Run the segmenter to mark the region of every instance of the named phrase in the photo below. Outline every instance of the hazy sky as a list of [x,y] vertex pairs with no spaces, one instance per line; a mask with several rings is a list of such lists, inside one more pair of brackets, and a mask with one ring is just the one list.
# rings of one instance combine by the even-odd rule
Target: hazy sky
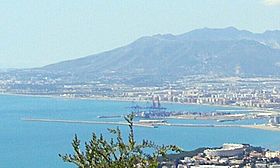
[[142,36],[164,33],[180,34],[194,29],[206,27],[215,28],[234,26],[239,29],[246,29],[255,32],[262,32],[266,30],[280,29],[280,0],[59,0],[0,0],[0,20],[1,24],[0,29],[0,68],[15,67],[19,68],[40,66],[64,60],[73,59],[108,50],[127,44]]

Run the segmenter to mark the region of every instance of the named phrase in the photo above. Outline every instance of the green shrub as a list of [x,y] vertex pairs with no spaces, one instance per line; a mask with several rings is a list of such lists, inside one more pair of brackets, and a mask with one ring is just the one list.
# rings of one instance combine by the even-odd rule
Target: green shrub
[[[142,143],[137,143],[134,138],[133,119],[135,115],[131,114],[127,116],[126,115],[125,119],[128,123],[129,129],[128,142],[124,141],[122,134],[119,128],[115,129],[108,129],[110,133],[114,135],[116,139],[112,138],[109,141],[104,138],[102,134],[98,137],[94,132],[90,141],[85,143],[85,151],[81,151],[80,146],[80,141],[76,134],[73,140],[72,145],[75,154],[58,155],[63,159],[63,161],[75,164],[79,168],[131,168],[135,167],[144,168],[157,168],[159,165],[158,157],[165,157],[169,151],[177,152],[181,151],[177,146],[173,145],[167,145],[169,146],[161,145],[161,146],[147,140],[143,140]],[[148,149],[152,150],[152,152],[146,153],[145,150]]]

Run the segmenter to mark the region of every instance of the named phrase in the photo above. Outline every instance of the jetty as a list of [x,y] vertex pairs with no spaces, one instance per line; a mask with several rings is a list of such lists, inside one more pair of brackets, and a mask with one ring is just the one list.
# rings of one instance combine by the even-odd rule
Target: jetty
[[[36,118],[23,118],[20,120],[24,121],[33,122],[41,122],[58,123],[75,124],[95,124],[112,125],[130,125],[126,122],[118,122],[102,121],[98,121],[80,120],[72,120],[54,119]],[[134,123],[134,126],[141,127],[155,128],[157,126],[151,125],[153,124],[148,124]]]
[[[266,124],[250,125],[230,124],[189,124],[177,123],[157,122],[158,123],[141,122],[137,121],[139,122],[134,122],[134,126],[139,127],[153,128],[157,128],[160,126],[179,127],[186,127],[193,128],[195,127],[200,128],[198,127],[205,128],[232,128],[245,128],[256,129],[272,131],[280,131],[280,127],[271,126]],[[119,122],[103,121],[99,121],[79,120],[71,120],[55,119],[35,118],[23,118],[20,120],[30,122],[42,122],[57,123],[76,124],[93,124],[112,125],[126,125],[124,126],[130,125],[126,122]]]

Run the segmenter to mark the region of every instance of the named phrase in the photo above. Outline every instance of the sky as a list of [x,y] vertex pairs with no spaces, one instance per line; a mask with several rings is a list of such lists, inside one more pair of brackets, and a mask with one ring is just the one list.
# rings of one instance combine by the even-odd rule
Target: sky
[[0,68],[25,68],[38,67],[66,60],[74,59],[109,50],[126,45],[143,36],[171,33],[176,35],[200,28],[222,28],[232,26],[254,32],[263,32],[266,30],[280,30],[280,0],[78,0],[0,0]]

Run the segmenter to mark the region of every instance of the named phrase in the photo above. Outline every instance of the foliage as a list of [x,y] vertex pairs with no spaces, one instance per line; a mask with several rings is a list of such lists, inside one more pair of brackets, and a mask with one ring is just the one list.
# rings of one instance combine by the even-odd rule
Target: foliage
[[[72,142],[72,146],[74,150],[74,154],[58,155],[66,162],[72,163],[81,168],[131,168],[135,167],[144,168],[156,168],[159,166],[158,157],[165,157],[168,151],[178,152],[181,151],[178,147],[174,145],[170,145],[166,146],[165,145],[159,146],[152,142],[147,140],[143,140],[142,143],[137,144],[134,137],[133,120],[134,116],[135,115],[131,114],[125,117],[125,119],[128,123],[129,129],[128,142],[126,143],[123,138],[122,134],[119,128],[115,129],[108,129],[110,133],[114,135],[116,138],[111,138],[109,141],[104,138],[102,134],[98,137],[94,132],[90,141],[85,143],[85,152],[81,151],[80,146],[80,141],[76,134]],[[154,152],[147,153],[144,151],[148,149]]]

